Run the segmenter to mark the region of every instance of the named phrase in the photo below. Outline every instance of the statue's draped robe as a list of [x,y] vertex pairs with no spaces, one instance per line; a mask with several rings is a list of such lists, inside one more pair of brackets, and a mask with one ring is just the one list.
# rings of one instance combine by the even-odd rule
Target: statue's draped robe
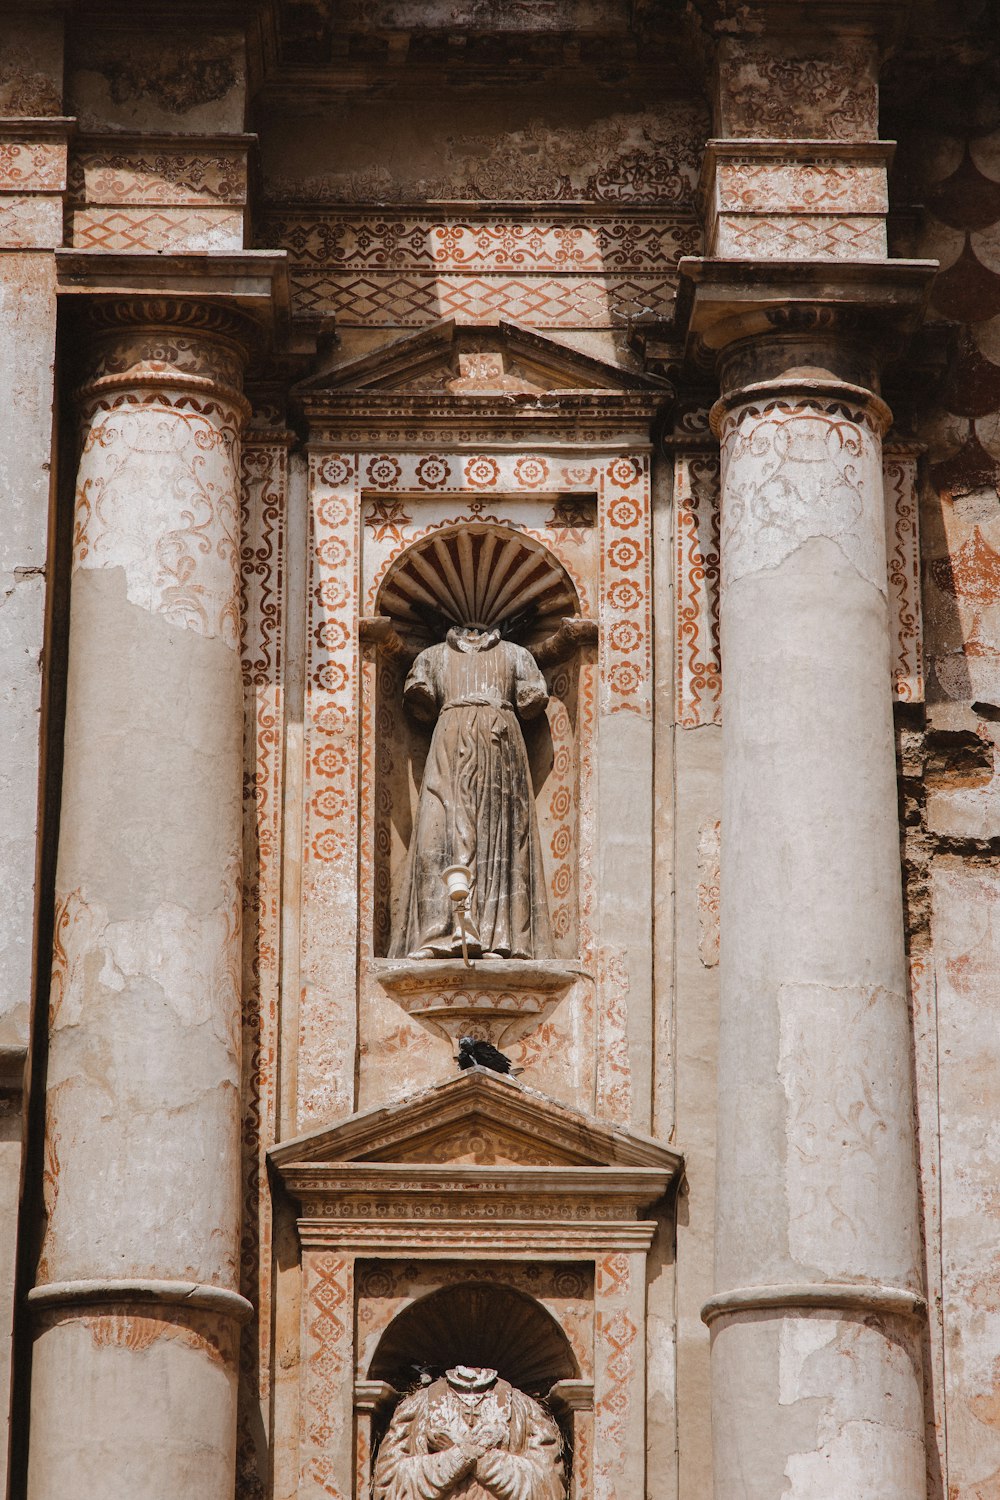
[[441,875],[447,866],[463,864],[472,870],[471,913],[477,925],[484,952],[513,958],[551,957],[551,937],[527,753],[518,715],[528,719],[542,712],[548,700],[544,679],[531,653],[515,643],[484,636],[486,649],[468,648],[451,633],[448,640],[420,652],[405,682],[403,699],[415,717],[436,721],[424,770],[412,840],[394,930],[393,954],[399,957],[427,947],[442,957],[460,951],[454,911]]
[[[374,1500],[529,1500],[565,1500],[565,1483],[560,1455],[561,1441],[557,1425],[536,1401],[501,1380],[475,1400],[466,1402],[443,1378],[401,1400],[378,1451],[373,1484]],[[503,1435],[478,1463],[477,1470],[456,1479],[462,1467],[461,1442],[490,1427]]]

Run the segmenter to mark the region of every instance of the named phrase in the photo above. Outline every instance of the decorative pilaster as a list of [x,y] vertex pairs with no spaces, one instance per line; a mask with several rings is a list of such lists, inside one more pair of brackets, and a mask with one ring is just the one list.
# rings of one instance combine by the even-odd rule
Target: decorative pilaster
[[593,1494],[599,1500],[647,1493],[644,1398],[646,1369],[643,1330],[645,1312],[646,1266],[643,1252],[616,1252],[597,1259],[595,1270],[595,1390],[593,1428]]
[[187,1494],[229,1500],[233,1492],[238,1331],[251,1307],[239,1293],[240,1155],[240,918],[242,734],[239,608],[239,434],[246,410],[240,390],[248,323],[211,303],[166,298],[108,302],[90,314],[91,372],[80,393],[83,434],[76,495],[63,794],[59,849],[46,1120],[46,1221],[36,1286],[28,1296],[36,1311],[29,1494],[42,1500],[73,1490],[117,1500],[160,1500]]

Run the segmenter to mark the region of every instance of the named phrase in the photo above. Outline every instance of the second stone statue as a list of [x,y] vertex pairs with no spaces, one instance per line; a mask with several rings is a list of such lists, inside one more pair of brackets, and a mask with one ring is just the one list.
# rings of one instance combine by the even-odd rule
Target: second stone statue
[[436,1381],[404,1398],[397,1407],[378,1454],[373,1481],[373,1500],[566,1500],[560,1433],[554,1421],[537,1401],[498,1377],[496,1369],[458,1366]]
[[507,959],[551,957],[551,936],[527,751],[520,723],[543,712],[549,699],[545,681],[529,650],[501,637],[499,629],[473,624],[451,627],[445,640],[419,653],[404,683],[403,700],[414,717],[434,724],[394,928],[393,955],[425,959],[457,956],[462,953],[462,933],[442,875],[448,867],[465,866],[472,876],[466,929],[467,949],[472,956]]

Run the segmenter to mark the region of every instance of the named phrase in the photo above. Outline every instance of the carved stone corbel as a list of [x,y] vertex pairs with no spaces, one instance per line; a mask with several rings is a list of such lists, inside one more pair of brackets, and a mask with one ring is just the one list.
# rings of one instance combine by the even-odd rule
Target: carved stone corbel
[[362,644],[378,646],[390,657],[406,663],[412,662],[419,653],[419,648],[411,645],[402,639],[396,631],[394,623],[390,617],[385,615],[364,616],[359,619],[359,636]]
[[542,668],[568,660],[579,650],[596,645],[598,640],[598,626],[595,620],[576,617],[562,618],[557,630],[543,639],[533,652],[538,665]]

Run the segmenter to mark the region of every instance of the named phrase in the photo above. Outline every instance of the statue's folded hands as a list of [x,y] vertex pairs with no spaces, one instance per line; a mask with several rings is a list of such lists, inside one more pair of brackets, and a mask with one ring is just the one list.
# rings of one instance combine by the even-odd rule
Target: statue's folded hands
[[559,1429],[537,1401],[497,1377],[497,1371],[458,1366],[441,1378],[403,1398],[397,1407],[377,1455],[373,1487],[374,1500],[536,1500],[566,1500]]

